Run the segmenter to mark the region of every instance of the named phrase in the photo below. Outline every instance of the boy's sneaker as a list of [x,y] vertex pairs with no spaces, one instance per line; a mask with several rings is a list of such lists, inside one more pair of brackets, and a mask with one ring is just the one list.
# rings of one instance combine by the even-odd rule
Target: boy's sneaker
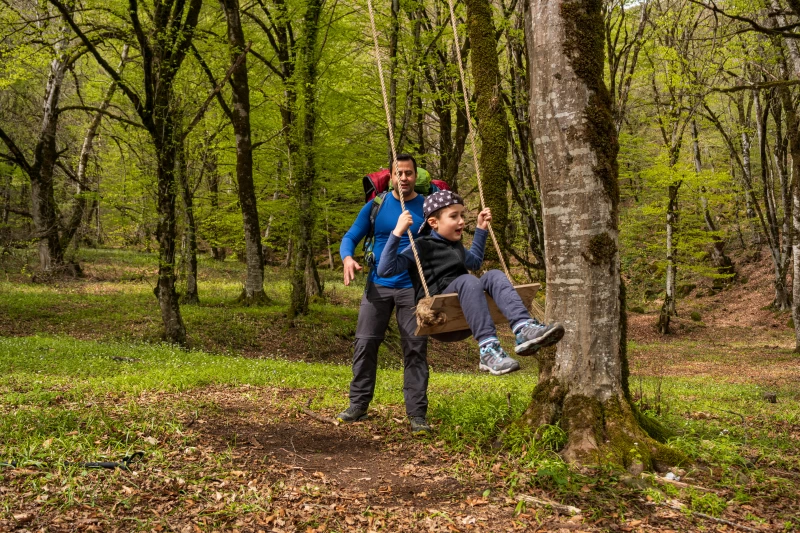
[[494,375],[503,375],[520,369],[519,363],[505,352],[498,342],[494,342],[484,346],[480,350],[480,359],[479,370],[483,371],[487,371]]
[[563,325],[557,322],[548,325],[542,324],[534,319],[529,319],[516,334],[516,343],[515,352],[517,355],[526,356],[535,354],[541,348],[553,345],[562,339],[565,331]]
[[433,430],[427,423],[425,417],[419,416],[410,417],[410,421],[411,429],[412,434],[425,434],[429,433]]
[[367,410],[359,408],[354,406],[350,406],[344,411],[338,414],[336,418],[339,422],[348,423],[359,421],[363,420],[367,418]]

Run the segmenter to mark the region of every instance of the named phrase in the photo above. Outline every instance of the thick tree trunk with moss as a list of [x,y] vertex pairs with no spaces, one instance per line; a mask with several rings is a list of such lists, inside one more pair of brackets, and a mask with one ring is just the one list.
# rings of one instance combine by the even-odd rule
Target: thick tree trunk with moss
[[298,174],[295,181],[294,195],[297,202],[298,232],[297,250],[292,281],[291,301],[288,313],[289,318],[308,313],[310,298],[321,292],[321,284],[314,261],[313,244],[314,231],[316,223],[316,211],[313,202],[316,177],[314,145],[315,138],[316,110],[315,102],[317,70],[317,54],[316,47],[322,4],[322,0],[308,0],[304,22],[304,41],[302,47],[303,61],[300,76],[303,98],[302,120],[301,124]]
[[467,12],[467,28],[471,50],[471,65],[475,88],[477,120],[481,143],[480,167],[486,205],[492,209],[493,221],[492,226],[498,238],[501,248],[505,248],[505,231],[508,221],[507,186],[510,176],[508,161],[508,122],[502,99],[501,75],[499,69],[496,31],[493,23],[491,3],[487,0],[466,0]]
[[610,96],[603,82],[603,24],[601,0],[573,0],[569,1],[528,0],[529,54],[531,61],[531,121],[541,180],[547,280],[547,318],[564,322],[566,337],[553,349],[541,351],[539,383],[521,422],[537,427],[546,424],[560,424],[569,436],[561,455],[570,462],[590,464],[612,461],[634,470],[653,467],[655,460],[669,460],[668,450],[647,434],[629,397],[625,337],[624,287],[621,283],[618,244],[618,209],[619,201],[617,157],[618,147]]

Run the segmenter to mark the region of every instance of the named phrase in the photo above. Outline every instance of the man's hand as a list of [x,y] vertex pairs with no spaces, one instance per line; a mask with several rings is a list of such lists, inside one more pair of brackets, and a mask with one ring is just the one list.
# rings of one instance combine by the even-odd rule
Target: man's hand
[[413,218],[409,211],[407,210],[402,213],[398,219],[397,225],[393,231],[393,234],[398,237],[402,237],[405,232],[413,225]]
[[356,262],[351,256],[346,256],[343,261],[344,281],[344,286],[349,286],[350,282],[355,278],[355,271],[360,271],[364,268]]
[[478,214],[477,227],[481,229],[486,230],[490,221],[492,220],[492,216],[490,208],[486,208]]

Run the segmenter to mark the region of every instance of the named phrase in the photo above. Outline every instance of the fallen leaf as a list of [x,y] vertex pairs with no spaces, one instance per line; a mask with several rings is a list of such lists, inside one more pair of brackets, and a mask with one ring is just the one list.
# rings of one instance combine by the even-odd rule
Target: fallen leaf
[[34,517],[34,513],[20,513],[18,514],[14,514],[13,516],[15,520],[19,523],[26,523],[32,521]]

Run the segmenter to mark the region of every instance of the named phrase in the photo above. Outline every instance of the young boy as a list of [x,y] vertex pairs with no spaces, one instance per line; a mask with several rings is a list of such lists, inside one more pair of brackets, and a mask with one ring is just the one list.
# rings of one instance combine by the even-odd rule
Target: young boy
[[[423,207],[424,222],[418,233],[431,232],[415,240],[426,281],[431,295],[457,293],[462,310],[472,333],[480,348],[480,370],[500,375],[519,370],[519,363],[505,352],[500,345],[484,293],[488,293],[506,318],[516,336],[516,353],[523,356],[535,354],[540,348],[557,343],[563,336],[565,328],[560,324],[543,325],[531,317],[513,286],[502,272],[492,269],[479,278],[469,274],[467,270],[478,270],[482,264],[491,213],[488,208],[479,213],[476,230],[471,248],[467,251],[461,242],[464,225],[464,202],[460,196],[450,191],[439,191],[427,197]],[[401,213],[395,228],[386,243],[377,270],[379,276],[390,276],[408,269],[416,291],[416,302],[425,296],[410,245],[398,254],[399,239],[414,223],[408,211]]]

